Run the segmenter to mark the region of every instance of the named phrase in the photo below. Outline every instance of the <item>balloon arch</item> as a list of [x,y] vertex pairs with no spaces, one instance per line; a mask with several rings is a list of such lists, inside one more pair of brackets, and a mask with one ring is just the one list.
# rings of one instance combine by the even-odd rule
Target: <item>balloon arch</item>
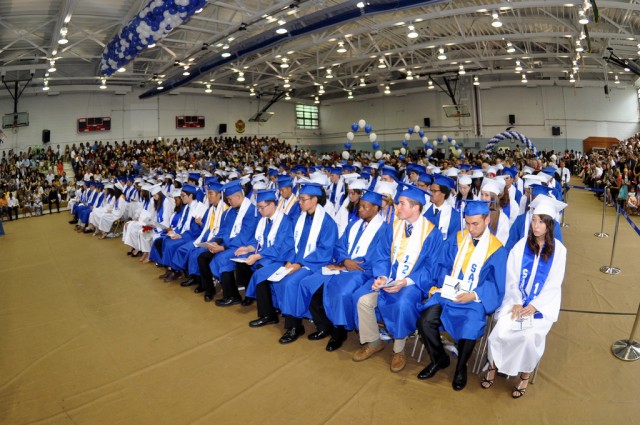
[[506,131],[496,134],[487,144],[485,150],[492,150],[500,141],[509,140],[516,141],[522,143],[529,149],[537,156],[537,150],[529,138],[522,134],[518,132],[514,131]]

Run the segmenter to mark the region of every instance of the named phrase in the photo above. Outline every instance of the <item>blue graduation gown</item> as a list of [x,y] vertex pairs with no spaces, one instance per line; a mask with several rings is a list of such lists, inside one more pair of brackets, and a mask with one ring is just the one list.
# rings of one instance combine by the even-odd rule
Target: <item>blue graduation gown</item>
[[[170,265],[167,263],[163,263],[163,255],[158,250],[155,243],[152,243],[150,252],[149,257],[150,261],[167,266]],[[173,229],[176,229],[181,220],[182,215],[188,214],[188,210],[186,209],[185,205],[182,205],[179,211],[173,213],[171,217],[170,227]],[[163,254],[164,252],[165,242],[171,240],[167,235],[167,231],[163,230],[160,234],[159,238],[163,239],[161,245],[163,248]]]
[[[191,251],[198,249],[192,244],[200,235],[202,233],[203,227],[207,222],[212,208],[208,208],[202,218],[201,222],[202,224],[198,226],[193,220],[189,232],[189,243],[184,243],[179,246],[172,255],[171,257],[169,266],[176,271],[185,271],[188,267],[188,262],[191,257]],[[193,228],[194,224],[196,228]]]
[[[510,251],[517,242],[521,239],[527,236],[524,233],[525,226],[527,218],[527,213],[523,213],[518,216],[510,228],[509,235],[505,248]],[[554,227],[554,237],[562,242],[562,238],[561,227],[560,223],[554,219],[555,226]],[[529,215],[529,220],[531,219],[531,215]]]
[[311,317],[308,308],[312,296],[322,283],[320,282],[306,288],[304,292],[299,289],[300,282],[305,278],[313,274],[331,262],[335,245],[338,239],[337,226],[330,214],[326,213],[321,225],[315,251],[305,257],[304,252],[312,224],[312,217],[305,216],[305,221],[298,244],[298,252],[293,251],[289,261],[294,264],[301,264],[302,268],[278,282],[272,282],[272,293],[277,304],[284,315],[290,315],[296,317]]
[[[459,212],[452,208],[449,223],[446,234],[446,239],[443,234],[443,239],[447,240],[452,237],[454,237],[461,228],[460,217]],[[425,218],[426,218],[438,228],[441,214],[440,212],[436,217],[434,210],[436,206],[432,204],[428,210],[424,214]]]
[[[251,267],[254,271],[245,292],[246,296],[252,298],[256,298],[256,286],[265,280],[281,267],[285,265],[286,261],[293,255],[294,248],[293,244],[294,222],[285,214],[280,223],[273,245],[269,247],[263,247],[258,252],[263,257]],[[266,228],[263,236],[263,240],[267,240],[268,233]]]
[[[324,276],[320,271],[302,281],[301,286],[311,286],[306,281],[312,279],[324,283],[323,304],[327,316],[335,326],[343,326],[348,330],[353,330],[356,325],[354,321],[356,315],[355,306],[353,302],[353,293],[374,277],[373,266],[381,263],[388,262],[392,240],[392,226],[387,223],[383,223],[372,240],[366,254],[362,256],[354,257],[353,261],[364,261],[360,266],[365,270],[361,271],[345,271],[337,275]],[[334,251],[334,257],[337,264],[351,257],[348,248],[349,233],[356,222],[349,224]]]
[[236,264],[229,260],[235,257],[235,252],[239,247],[251,245],[255,246],[256,242],[255,237],[255,231],[260,218],[253,204],[251,204],[248,208],[243,218],[240,232],[231,238],[231,231],[238,213],[239,209],[234,208],[230,208],[226,211],[226,215],[222,220],[221,226],[218,235],[213,239],[220,245],[224,246],[225,250],[216,254],[210,264],[210,268],[214,277],[219,279],[222,273],[234,271]]
[[[441,316],[442,328],[450,334],[456,342],[460,339],[476,340],[484,334],[487,315],[492,313],[501,305],[505,291],[506,265],[508,252],[502,245],[486,260],[481,269],[478,284],[475,291],[481,302],[457,303],[441,297],[439,292],[434,293],[424,304],[419,304],[417,308],[421,311],[435,304],[440,304],[443,308]],[[438,265],[438,281],[440,287],[447,274],[451,273],[459,247],[457,237],[453,237],[446,242]]]
[[[415,266],[407,277],[412,279],[416,284],[402,288],[398,293],[391,293],[381,290],[378,299],[378,318],[385,323],[386,328],[393,337],[397,339],[405,338],[415,331],[417,320],[420,314],[418,307],[420,303],[428,294],[430,289],[435,283],[435,278],[440,251],[443,244],[441,232],[435,227],[425,240]],[[391,265],[388,258],[380,267],[374,266],[374,278],[378,276],[389,276],[394,274],[398,264]],[[352,295],[355,308],[360,297],[371,292],[374,279],[371,279]],[[355,317],[355,324],[359,319]],[[356,315],[358,310],[354,308]]]

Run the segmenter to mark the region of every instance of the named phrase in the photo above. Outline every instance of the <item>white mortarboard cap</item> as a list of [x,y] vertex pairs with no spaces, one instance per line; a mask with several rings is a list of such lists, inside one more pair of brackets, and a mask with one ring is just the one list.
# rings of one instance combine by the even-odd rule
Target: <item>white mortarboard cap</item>
[[458,184],[461,185],[471,185],[472,183],[472,181],[471,176],[467,175],[460,175],[458,178]]
[[523,179],[525,180],[525,184],[527,182],[531,182],[531,184],[542,183],[546,183],[549,179],[547,175],[543,173],[540,173],[536,175],[531,174],[525,175],[524,174]]
[[496,167],[492,166],[490,167],[488,167],[485,171],[486,174],[491,174],[496,175],[498,170]]
[[358,168],[361,169],[362,169],[362,164],[359,162],[353,162],[352,164],[353,166]]
[[152,188],[152,185],[148,184],[143,184],[141,188],[141,190],[148,191]]
[[228,178],[231,179],[238,178],[238,173],[236,172],[231,172],[230,174],[229,172]]
[[395,198],[396,193],[398,184],[394,181],[391,182],[387,181],[378,180],[375,186],[374,191],[382,195],[390,196],[391,198]]
[[536,170],[531,167],[527,166],[525,166],[524,168],[523,166],[522,172],[525,174],[531,174]]
[[161,186],[159,185],[155,185],[151,187],[150,190],[151,195],[154,195],[162,191]]
[[104,185],[104,189],[113,189],[114,187],[115,186],[111,183],[108,183]]
[[471,176],[472,179],[479,178],[484,178],[484,174],[483,174],[482,170],[473,170],[470,176]]
[[350,173],[346,174],[342,174],[342,178],[346,181],[354,180],[359,178],[361,176],[357,173]]
[[376,171],[379,167],[379,164],[376,162],[372,162],[374,163],[370,163],[369,165],[372,169],[376,169]]
[[349,189],[358,190],[364,190],[368,188],[369,186],[369,182],[365,180],[361,179],[354,179],[356,180],[352,180],[349,184]]
[[503,170],[504,169],[504,165],[501,163],[499,163],[495,165],[495,168],[499,170]]
[[449,177],[457,177],[460,172],[460,170],[458,168],[454,167],[450,167],[442,172],[443,175]]
[[481,190],[482,191],[490,192],[495,194],[498,196],[502,193],[502,189],[499,180],[491,179],[484,179],[482,183]]
[[240,179],[239,179],[242,184],[243,186],[251,181],[251,178],[247,175],[243,176],[241,176]]
[[323,186],[326,186],[330,184],[328,177],[322,172],[318,171],[310,174],[310,182],[319,184]]
[[539,195],[531,202],[530,207],[532,214],[541,215],[547,215],[553,218],[555,218],[559,212],[563,210],[567,205],[567,204],[545,195]]
[[171,197],[177,198],[175,197],[180,197],[182,192],[181,189],[174,189],[171,193]]

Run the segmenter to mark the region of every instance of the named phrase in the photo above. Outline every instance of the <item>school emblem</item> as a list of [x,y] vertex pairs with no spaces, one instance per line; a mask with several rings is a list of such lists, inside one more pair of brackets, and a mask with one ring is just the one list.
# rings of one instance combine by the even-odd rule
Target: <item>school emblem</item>
[[245,132],[246,125],[244,121],[242,120],[238,120],[235,124],[236,132],[241,134]]

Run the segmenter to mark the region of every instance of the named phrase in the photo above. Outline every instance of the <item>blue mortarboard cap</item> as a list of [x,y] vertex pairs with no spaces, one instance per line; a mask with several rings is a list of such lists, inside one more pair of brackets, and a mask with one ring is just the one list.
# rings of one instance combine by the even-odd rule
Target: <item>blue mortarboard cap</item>
[[186,193],[195,195],[197,190],[195,186],[190,184],[185,184],[187,185],[182,186],[181,190]]
[[132,176],[130,176],[126,178],[126,180],[132,182],[134,181],[134,177]]
[[297,165],[296,172],[300,172],[304,174],[305,174],[309,171],[308,170],[306,166],[300,166],[302,165],[298,166]]
[[430,197],[432,195],[429,192],[416,186],[411,185],[404,183],[400,183],[403,189],[397,195],[397,197],[406,197],[414,200],[418,202],[423,205],[427,204],[426,203],[427,197]]
[[321,185],[317,183],[308,183],[306,182],[301,184],[301,188],[300,189],[299,194],[304,194],[314,196],[322,196],[322,185]]
[[420,173],[418,177],[418,181],[420,181],[429,185],[431,185],[433,182],[433,176],[426,173]]
[[476,200],[466,200],[466,206],[464,211],[464,215],[467,216],[486,215],[490,213],[490,206],[489,208],[490,203],[486,201]]
[[291,178],[288,176],[279,176],[277,180],[277,183],[278,187],[291,187],[293,186],[293,182]]
[[471,167],[469,164],[459,164],[458,168],[461,170],[468,171],[472,168]]
[[346,164],[342,167],[343,172],[344,171],[351,172],[355,170],[355,169],[352,165]]
[[360,178],[365,179],[369,179],[371,176],[372,175],[368,172],[363,171],[358,174],[360,174]]
[[409,164],[407,167],[408,172],[414,171],[415,172],[418,174],[422,173],[426,173],[426,167],[421,165],[415,164]]
[[540,171],[542,172],[549,175],[549,176],[553,176],[557,171],[556,168],[549,166],[544,168]]
[[515,177],[518,173],[517,169],[514,167],[506,167],[502,170],[502,174],[504,175],[508,175],[512,178],[516,178]]
[[229,196],[238,192],[241,192],[243,189],[240,180],[234,180],[225,184],[222,188],[224,196]]
[[478,165],[473,165],[471,168],[471,170],[482,170],[482,167]]
[[382,195],[373,191],[365,191],[360,200],[362,201],[366,201],[376,205],[380,207],[382,207]]
[[257,193],[257,202],[274,201],[276,201],[276,191],[274,190],[262,190]]
[[337,167],[329,167],[328,170],[330,174],[341,175],[342,173],[342,169]]
[[547,195],[551,192],[551,187],[545,185],[539,184],[534,184],[530,186],[531,194],[533,196],[543,195]]
[[371,174],[372,172],[372,167],[368,166],[364,166],[366,167],[363,167],[362,172],[363,172]]
[[222,185],[220,184],[218,179],[214,177],[210,177],[205,180],[205,185],[207,186],[207,190],[214,190],[220,192],[222,187]]
[[395,178],[397,177],[397,171],[394,167],[388,166],[384,166],[382,169],[382,175],[387,175],[391,176]]
[[118,176],[117,179],[119,181],[126,181],[127,179],[127,177],[125,176]]
[[279,174],[277,173],[279,173],[277,169],[271,169],[271,167],[268,171],[268,175],[271,176],[275,176]]
[[433,184],[437,184],[441,187],[447,187],[451,189],[455,188],[455,181],[449,177],[448,177],[441,175],[435,175]]
[[188,179],[196,181],[199,181],[200,175],[199,173],[189,173]]

